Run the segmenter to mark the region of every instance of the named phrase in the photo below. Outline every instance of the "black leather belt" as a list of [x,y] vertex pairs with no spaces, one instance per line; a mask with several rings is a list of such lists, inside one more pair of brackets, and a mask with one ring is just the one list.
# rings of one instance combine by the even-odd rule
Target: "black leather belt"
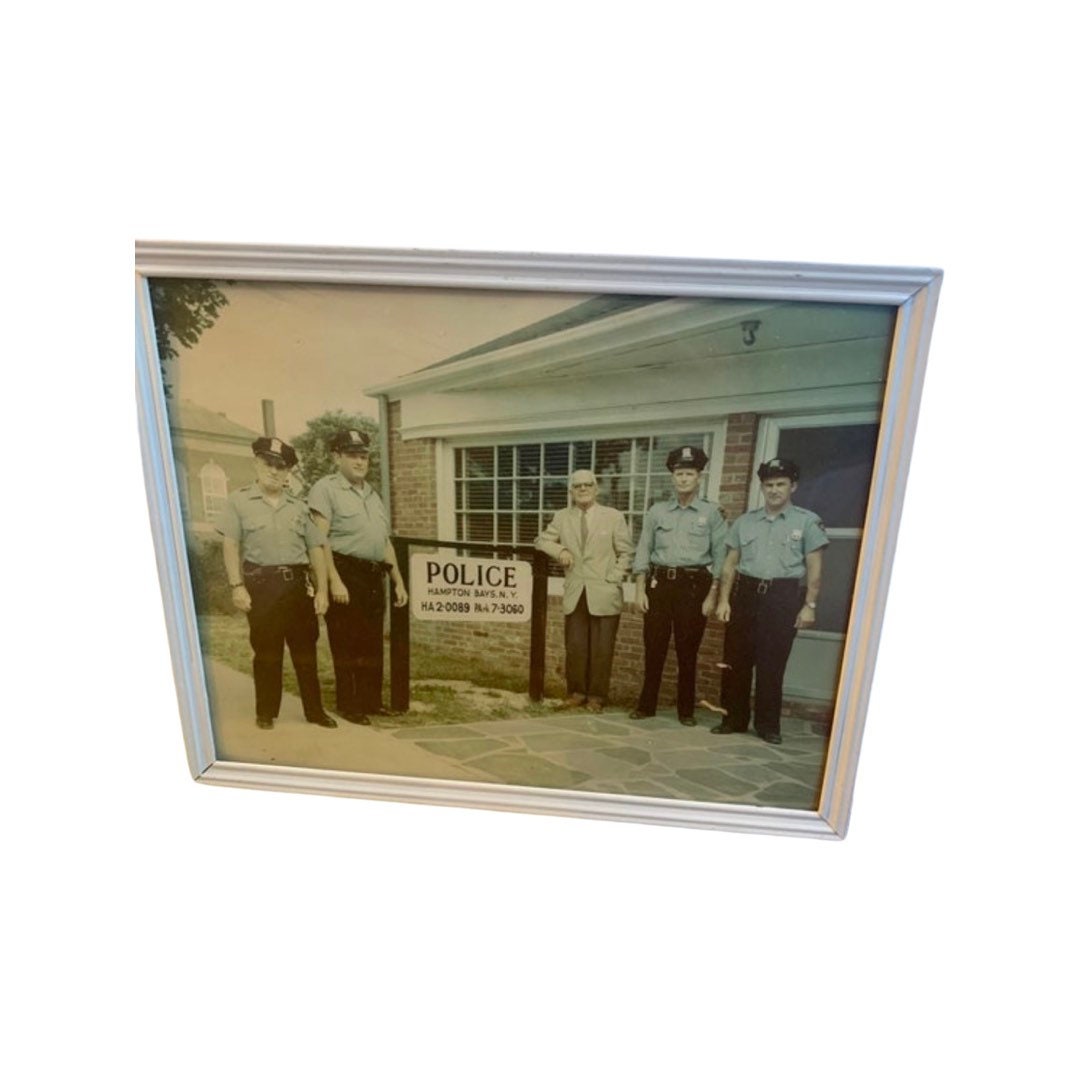
[[740,573],[739,572],[736,583],[738,587],[751,589],[762,595],[772,590],[795,590],[805,586],[804,578],[785,578],[763,579]]
[[679,567],[670,567],[653,564],[650,569],[651,577],[656,580],[665,580],[672,581],[682,577],[697,577],[708,574],[711,578],[711,567],[707,566]]
[[263,565],[246,562],[242,565],[244,576],[255,581],[264,580],[272,576],[279,576],[286,581],[306,578],[308,564],[287,564]]

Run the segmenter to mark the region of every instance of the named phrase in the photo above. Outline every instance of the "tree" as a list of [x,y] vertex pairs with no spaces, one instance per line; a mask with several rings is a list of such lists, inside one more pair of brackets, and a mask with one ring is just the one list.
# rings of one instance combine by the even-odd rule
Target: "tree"
[[168,363],[179,358],[178,345],[190,348],[196,344],[203,332],[214,325],[222,308],[230,302],[215,282],[201,279],[184,279],[156,278],[150,281],[149,287],[159,358],[161,363],[166,396],[170,394],[171,388],[166,376]]
[[335,467],[327,444],[334,435],[343,430],[355,429],[367,434],[371,441],[371,461],[367,481],[378,491],[381,483],[381,464],[379,448],[379,424],[369,417],[338,410],[327,412],[307,422],[306,431],[291,441],[299,460],[299,468],[303,481],[303,490],[305,494],[318,479],[333,472]]

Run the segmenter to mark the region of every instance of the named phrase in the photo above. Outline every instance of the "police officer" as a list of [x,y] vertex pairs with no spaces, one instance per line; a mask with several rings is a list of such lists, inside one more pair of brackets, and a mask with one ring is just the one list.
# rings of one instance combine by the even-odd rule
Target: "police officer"
[[709,616],[715,608],[727,526],[718,507],[699,496],[701,473],[709,459],[699,447],[685,445],[672,450],[665,463],[672,476],[674,497],[652,505],[645,515],[633,565],[636,582],[635,606],[644,614],[645,675],[636,709],[629,714],[634,719],[655,716],[660,684],[673,630],[678,664],[677,713],[680,722],[689,727],[697,723],[694,714],[697,654]]
[[721,687],[721,706],[728,713],[722,723],[710,730],[719,735],[746,731],[749,725],[751,680],[757,676],[754,697],[754,727],[760,738],[771,744],[781,744],[780,717],[784,671],[797,630],[813,626],[822,578],[823,548],[829,543],[818,515],[790,503],[799,479],[799,467],[789,459],[775,458],[761,464],[758,471],[765,505],[736,519],[725,541],[729,549],[723,565],[718,617],[728,624],[725,635],[724,663],[729,666]]
[[385,604],[384,575],[388,569],[393,582],[395,606],[404,606],[408,598],[390,539],[390,521],[380,497],[366,480],[370,464],[370,441],[367,434],[353,428],[336,433],[328,444],[337,472],[318,480],[309,492],[308,503],[328,550],[328,572],[331,602],[326,620],[335,673],[337,711],[350,723],[370,724],[370,717],[394,715],[382,706],[383,656],[383,628]]
[[[253,442],[256,482],[229,495],[222,515],[223,555],[234,606],[247,614],[253,657],[257,727],[272,728],[281,704],[284,645],[288,645],[307,722],[332,729],[337,724],[323,709],[317,671],[316,648],[319,615],[327,610],[327,571],[321,535],[302,501],[287,490],[288,477],[297,460],[294,449],[279,438],[261,437]],[[309,583],[309,567],[315,578],[313,603]]]

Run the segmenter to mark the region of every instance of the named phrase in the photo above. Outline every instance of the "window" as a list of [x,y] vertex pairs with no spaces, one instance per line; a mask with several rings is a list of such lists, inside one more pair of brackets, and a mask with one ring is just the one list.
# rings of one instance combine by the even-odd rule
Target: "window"
[[227,478],[224,469],[215,463],[211,462],[202,467],[199,474],[203,499],[203,509],[205,520],[215,522],[223,509],[227,496]]
[[[634,539],[639,535],[642,516],[652,503],[671,494],[671,484],[665,461],[670,450],[685,444],[698,446],[711,456],[712,434],[701,433],[520,443],[458,448],[454,449],[455,529],[457,539],[531,545],[557,510],[569,505],[569,476],[578,469],[592,469],[599,481],[599,501],[624,512]],[[703,474],[702,491],[707,490],[708,474]]]

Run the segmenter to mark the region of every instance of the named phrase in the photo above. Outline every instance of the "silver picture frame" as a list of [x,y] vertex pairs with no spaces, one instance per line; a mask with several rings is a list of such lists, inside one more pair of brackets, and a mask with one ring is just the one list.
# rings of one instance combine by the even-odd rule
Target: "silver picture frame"
[[[189,769],[199,783],[761,833],[842,838],[849,825],[860,746],[869,709],[870,693],[942,271],[934,269],[608,256],[346,249],[138,241],[135,247],[135,327],[138,412],[147,495]],[[800,809],[394,775],[222,759],[217,752],[191,579],[185,554],[185,527],[150,293],[150,281],[167,278],[244,282],[576,293],[886,306],[896,310],[880,410],[880,430],[817,808]],[[380,381],[373,372],[363,385]]]

